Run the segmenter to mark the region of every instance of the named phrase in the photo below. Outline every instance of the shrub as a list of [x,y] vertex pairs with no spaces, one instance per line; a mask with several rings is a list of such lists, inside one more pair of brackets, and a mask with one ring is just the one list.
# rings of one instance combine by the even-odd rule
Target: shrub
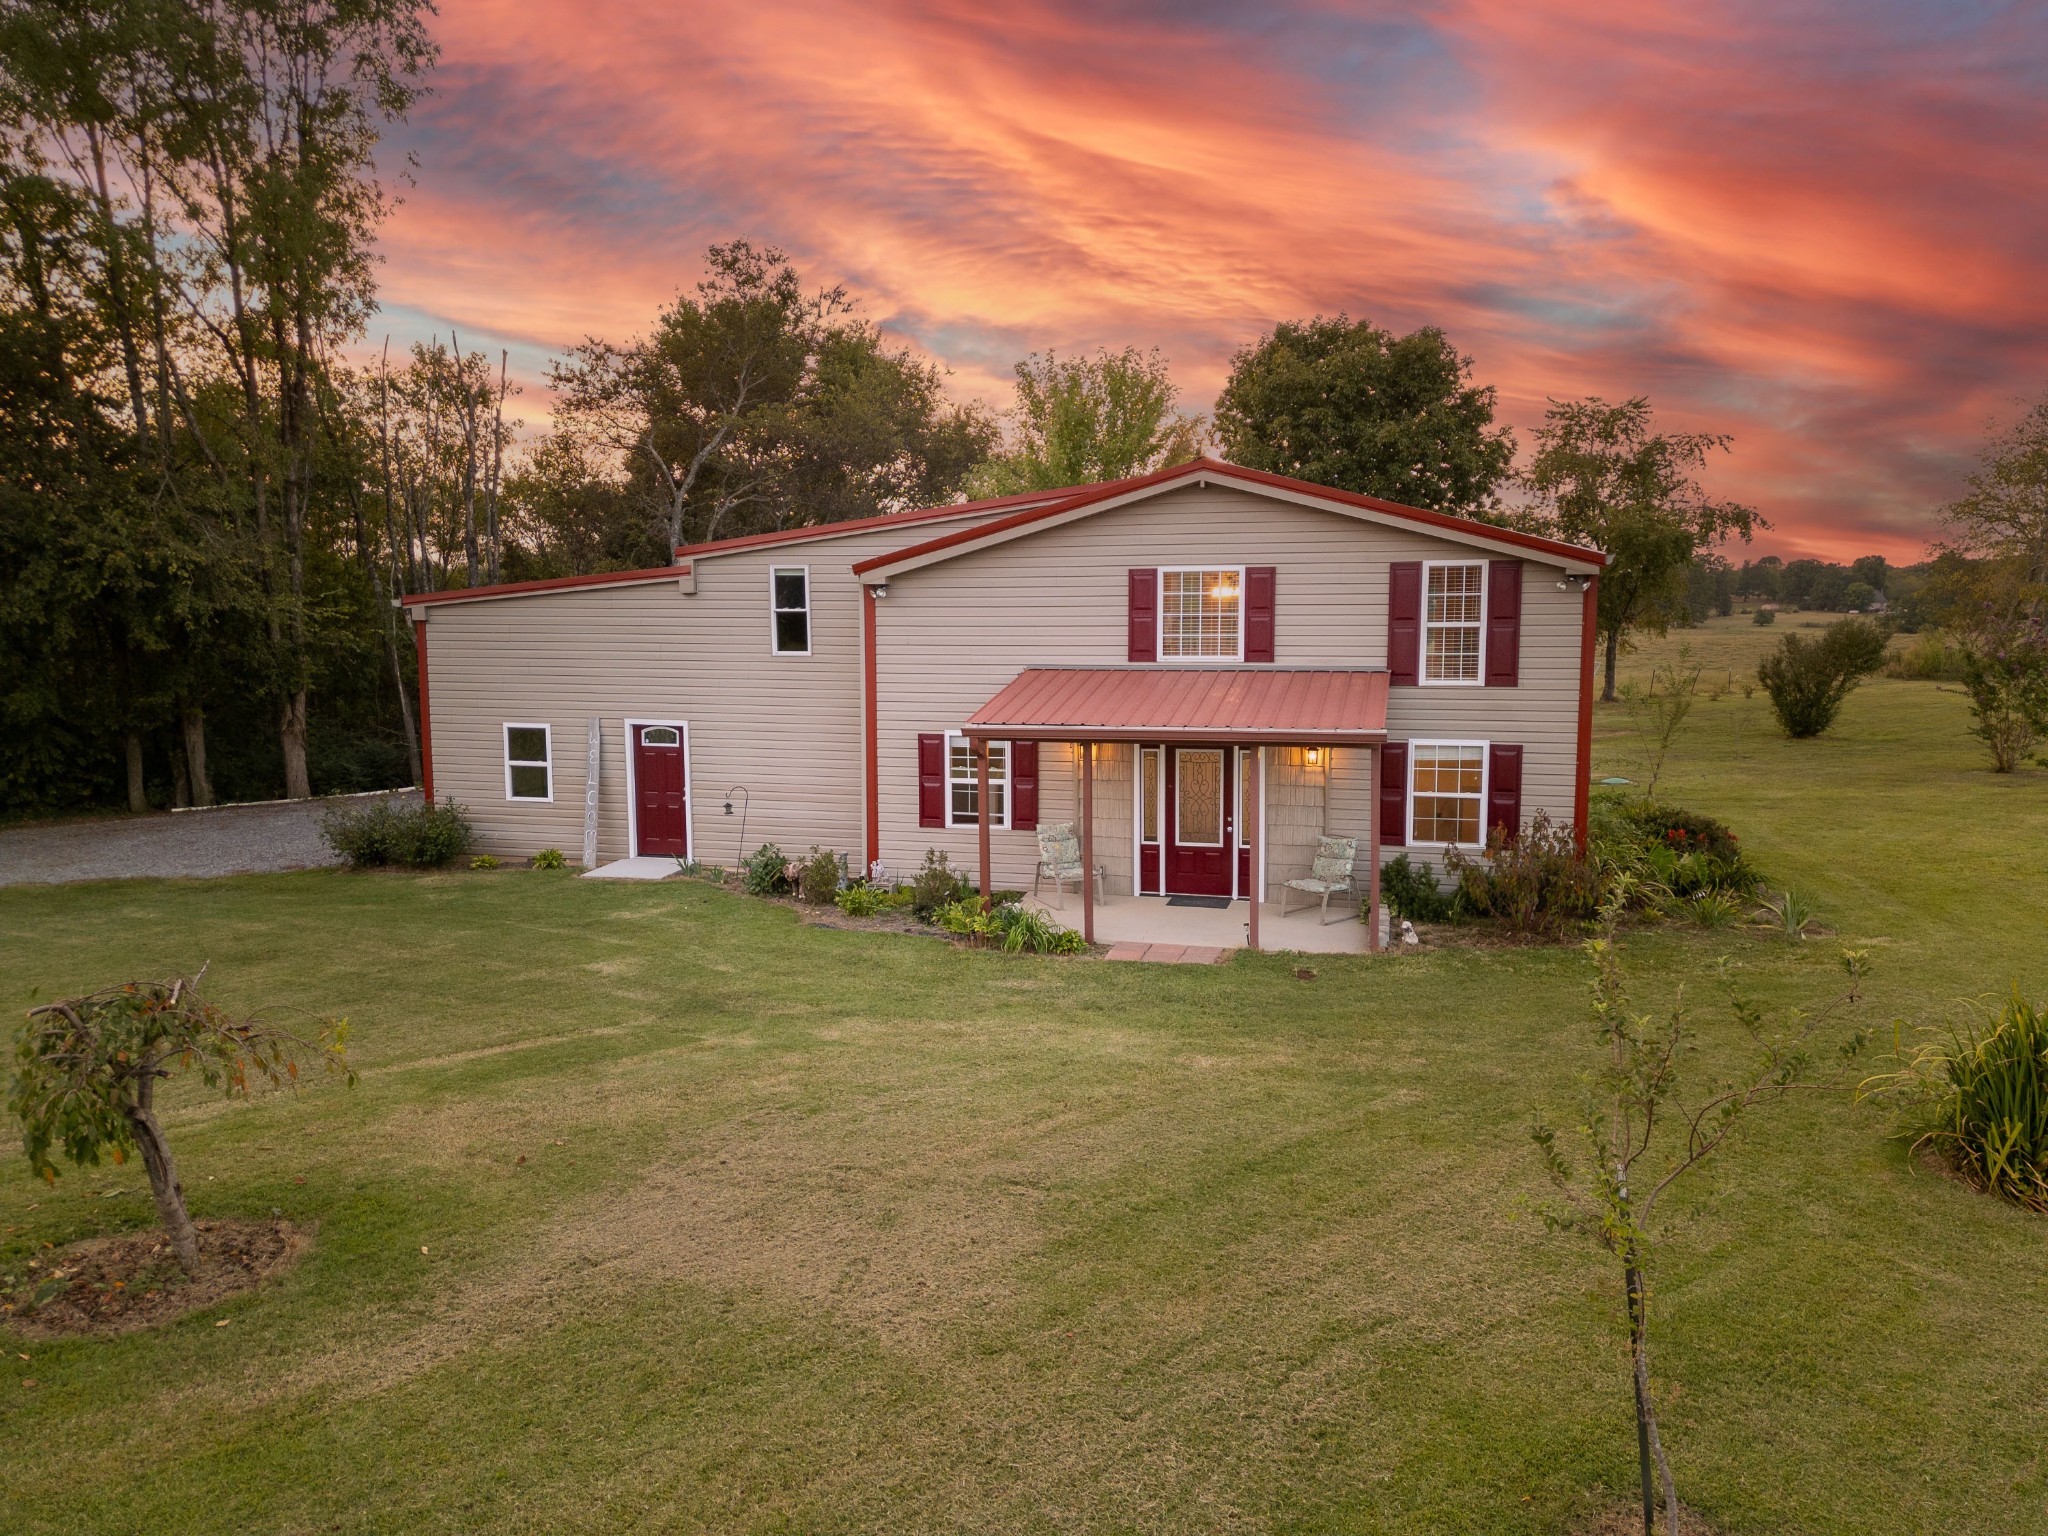
[[741,862],[742,887],[748,895],[769,896],[786,893],[789,888],[788,862],[778,846],[767,842]]
[[1965,653],[1963,646],[1942,631],[1930,630],[1915,636],[1911,643],[1888,654],[1882,672],[1886,677],[1906,680],[1963,681]]
[[322,837],[355,868],[394,866],[426,868],[442,866],[471,848],[475,834],[461,807],[451,801],[432,804],[403,803],[385,800],[357,811],[333,810],[322,821]]
[[1604,885],[1610,888],[1623,877],[1629,882],[1628,905],[1637,908],[1671,907],[1675,914],[1697,919],[1698,913],[1684,903],[1709,892],[1747,899],[1759,886],[1762,878],[1741,852],[1735,833],[1717,819],[1685,809],[1600,793],[1592,798],[1589,819],[1589,849]]
[[977,945],[1002,936],[1004,929],[1001,919],[976,896],[968,896],[953,900],[936,909],[930,921],[944,931],[967,938]]
[[1766,627],[1774,624],[1776,615],[1774,610],[1765,608],[1758,608],[1753,612],[1752,621],[1753,625],[1760,627]]
[[940,908],[959,901],[971,893],[971,888],[967,881],[951,869],[946,853],[928,848],[923,864],[911,883],[911,908],[917,917],[925,921],[933,921]]
[[530,867],[539,870],[561,870],[567,867],[566,855],[558,848],[548,847],[537,852],[530,861]]
[[1483,857],[1470,855],[1453,846],[1445,855],[1446,870],[1457,880],[1457,900],[1467,912],[1497,921],[1512,932],[1555,937],[1569,932],[1593,918],[1599,910],[1602,882],[1598,864],[1578,850],[1571,826],[1553,823],[1541,809],[1512,842],[1506,841],[1498,827],[1491,832]]
[[1788,889],[1777,899],[1766,898],[1760,904],[1759,915],[1791,937],[1805,939],[1808,929],[1816,924],[1817,916],[1811,904]]
[[500,861],[493,855],[487,853],[478,855],[472,859],[470,867],[474,870],[486,871],[495,869],[500,866]]
[[2016,992],[1988,1031],[1953,1028],[1918,1051],[1905,1071],[1876,1083],[1903,1085],[1917,1105],[1915,1146],[1930,1145],[1945,1154],[1953,1166],[1980,1188],[2038,1211],[2048,1211],[2048,1006],[2032,1007]]
[[2014,620],[1978,636],[1962,653],[1961,679],[1969,695],[1975,722],[1971,731],[1991,750],[1994,772],[2014,772],[2048,731],[2048,639],[2039,620]]
[[931,920],[944,931],[969,939],[975,946],[999,942],[1006,951],[1057,954],[1081,953],[1087,946],[1081,934],[1061,926],[1046,917],[1019,904],[998,904],[970,894],[941,906]]
[[1412,863],[1407,853],[1402,853],[1383,866],[1381,873],[1381,902],[1393,916],[1415,922],[1442,923],[1453,919],[1452,900],[1441,891],[1428,867]]
[[809,857],[797,866],[796,886],[801,900],[813,906],[833,903],[841,880],[841,866],[839,854],[814,846]]
[[1864,618],[1847,618],[1828,626],[1816,640],[1795,634],[1785,636],[1759,666],[1758,675],[1787,734],[1796,739],[1809,739],[1823,733],[1833,722],[1846,696],[1865,678],[1883,666],[1887,641],[1882,629]]
[[857,882],[837,892],[833,899],[839,909],[854,917],[869,917],[877,915],[889,906],[892,893],[878,887]]

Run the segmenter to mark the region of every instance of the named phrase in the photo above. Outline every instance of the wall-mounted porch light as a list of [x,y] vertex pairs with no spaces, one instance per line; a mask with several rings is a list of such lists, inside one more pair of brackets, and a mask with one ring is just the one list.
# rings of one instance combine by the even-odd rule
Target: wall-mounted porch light
[[1322,764],[1323,756],[1323,749],[1317,746],[1309,746],[1304,749],[1304,760],[1306,765],[1310,767],[1317,767]]

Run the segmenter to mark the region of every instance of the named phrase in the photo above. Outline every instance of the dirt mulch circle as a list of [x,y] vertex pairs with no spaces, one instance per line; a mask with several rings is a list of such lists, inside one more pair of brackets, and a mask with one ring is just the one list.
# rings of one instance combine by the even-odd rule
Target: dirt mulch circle
[[158,1229],[84,1240],[37,1256],[30,1269],[0,1300],[0,1323],[22,1336],[45,1339],[86,1335],[116,1335],[154,1326],[251,1290],[292,1267],[310,1246],[311,1232],[281,1220],[262,1222],[199,1220],[200,1273],[188,1279],[178,1267],[167,1237]]

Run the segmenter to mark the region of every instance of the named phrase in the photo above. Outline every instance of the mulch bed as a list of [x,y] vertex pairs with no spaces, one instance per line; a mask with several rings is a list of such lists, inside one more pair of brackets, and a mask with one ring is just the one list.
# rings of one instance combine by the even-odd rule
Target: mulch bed
[[86,1239],[33,1257],[25,1274],[12,1275],[0,1304],[0,1319],[9,1330],[31,1339],[120,1334],[150,1327],[248,1291],[292,1267],[310,1244],[310,1232],[281,1220],[263,1222],[204,1220],[197,1222],[201,1259],[199,1275],[187,1278],[179,1268],[167,1238],[158,1227],[116,1236]]

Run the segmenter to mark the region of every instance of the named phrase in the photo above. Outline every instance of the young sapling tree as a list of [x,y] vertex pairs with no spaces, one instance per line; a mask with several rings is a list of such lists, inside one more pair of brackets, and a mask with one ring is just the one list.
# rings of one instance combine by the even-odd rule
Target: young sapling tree
[[104,1153],[120,1164],[138,1148],[148,1174],[155,1206],[180,1267],[190,1276],[199,1268],[198,1234],[186,1205],[174,1157],[157,1118],[154,1098],[159,1081],[193,1070],[209,1088],[247,1095],[253,1076],[277,1087],[297,1084],[300,1059],[314,1057],[353,1085],[345,1054],[346,1020],[322,1020],[312,1036],[300,1036],[256,1017],[234,1017],[199,996],[204,967],[197,976],[161,982],[131,982],[32,1009],[18,1043],[10,1109],[23,1125],[25,1150],[36,1173],[53,1183],[57,1172],[50,1153],[57,1148],[76,1165],[97,1164]]
[[[1543,1212],[1548,1226],[1589,1231],[1622,1267],[1631,1355],[1645,1536],[1654,1536],[1656,1495],[1661,1488],[1666,1536],[1679,1536],[1679,1506],[1652,1399],[1648,1333],[1653,1292],[1647,1278],[1654,1218],[1660,1201],[1676,1182],[1719,1151],[1751,1111],[1797,1090],[1849,1085],[1826,1071],[1817,1053],[1837,1014],[1857,1003],[1867,967],[1864,952],[1844,952],[1847,990],[1816,1011],[1793,1010],[1775,1029],[1759,1007],[1729,990],[1729,1009],[1753,1051],[1745,1068],[1693,1095],[1681,1090],[1681,1064],[1696,1051],[1697,1036],[1681,992],[1666,1016],[1633,1012],[1614,938],[1626,900],[1626,890],[1613,894],[1603,910],[1604,932],[1584,947],[1596,966],[1592,1007],[1602,1053],[1601,1065],[1585,1079],[1586,1096],[1577,1136],[1589,1161],[1583,1170],[1572,1164],[1558,1130],[1540,1121],[1531,1132],[1564,1204]],[[1858,1030],[1839,1044],[1842,1068],[1863,1048],[1868,1032]]]

